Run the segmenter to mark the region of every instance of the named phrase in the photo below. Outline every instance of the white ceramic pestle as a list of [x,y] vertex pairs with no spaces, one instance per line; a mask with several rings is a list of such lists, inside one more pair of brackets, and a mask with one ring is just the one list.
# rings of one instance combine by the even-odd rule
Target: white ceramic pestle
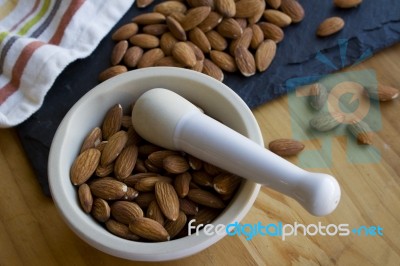
[[145,139],[164,148],[183,151],[232,173],[271,188],[295,199],[307,210],[315,216],[322,216],[327,215],[335,209],[339,202],[341,193],[338,183],[334,177],[323,173],[312,173],[304,170],[289,162],[205,114],[189,101],[177,94],[167,89],[156,88],[148,91],[139,97],[134,106],[132,113],[132,121],[137,133]]

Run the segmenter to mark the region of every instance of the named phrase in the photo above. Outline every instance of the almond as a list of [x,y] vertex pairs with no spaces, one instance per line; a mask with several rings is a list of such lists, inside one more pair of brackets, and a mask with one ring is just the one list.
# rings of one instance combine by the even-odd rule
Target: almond
[[196,215],[194,215],[192,219],[196,221],[191,224],[195,226],[202,224],[208,224],[212,222],[221,212],[219,209],[209,208],[201,208]]
[[105,166],[113,162],[118,156],[124,147],[127,141],[128,137],[126,132],[121,130],[111,136],[105,146],[101,154],[101,166]]
[[171,55],[172,53],[172,49],[174,46],[178,41],[179,40],[175,38],[171,32],[167,32],[162,35],[160,41],[160,47],[163,51],[166,56]]
[[98,127],[96,127],[92,129],[92,130],[85,138],[81,147],[80,152],[81,153],[86,150],[91,148],[95,148],[98,144],[99,145],[102,140],[102,132],[100,128]]
[[264,36],[263,32],[259,26],[260,25],[255,24],[251,25],[251,26],[253,33],[252,38],[250,43],[250,47],[253,49],[257,49],[260,44],[264,41]]
[[328,92],[326,88],[323,84],[320,83],[316,83],[311,85],[309,95],[309,102],[312,107],[316,110],[320,110],[325,104],[327,102],[328,96]]
[[222,172],[222,170],[214,165],[206,162],[203,163],[203,168],[206,173],[212,176],[214,176]]
[[143,30],[142,28],[143,33],[153,35],[155,36],[159,36],[163,34],[168,31],[168,26],[164,24],[151,24],[143,27]]
[[144,193],[140,193],[134,200],[141,208],[148,208],[148,207],[150,204],[155,198],[154,192],[142,192]]
[[235,18],[235,19],[241,27],[243,31],[246,27],[247,28],[248,23],[246,18]]
[[197,27],[196,27],[189,31],[189,40],[193,43],[198,47],[200,48],[202,52],[207,53],[211,50],[211,45],[208,39],[203,31]]
[[90,188],[93,195],[99,198],[101,198],[105,200],[115,200],[120,199],[124,196],[127,191],[127,187],[126,184],[116,180],[108,179],[103,178],[95,181],[90,184]]
[[242,34],[241,37],[231,42],[229,51],[233,56],[235,51],[238,46],[241,46],[245,48],[249,48],[252,38],[253,33],[252,28],[249,27],[244,29]]
[[140,193],[131,187],[128,187],[127,192],[125,194],[121,199],[122,200],[133,201],[139,194]]
[[164,227],[170,236],[171,240],[172,239],[185,227],[187,220],[186,214],[181,211],[180,211],[177,219],[174,221],[169,220],[165,223]]
[[183,68],[184,66],[183,64],[179,62],[174,58],[171,56],[168,56],[164,57],[155,62],[155,66],[165,66],[178,67]]
[[254,75],[256,72],[256,67],[255,60],[253,56],[247,48],[240,46],[236,48],[234,55],[237,67],[242,74],[243,75],[247,77]]
[[318,35],[316,36],[324,37],[332,35],[338,32],[344,28],[345,23],[343,19],[339,17],[331,17],[326,19],[319,25],[319,26],[316,33]]
[[174,45],[174,46],[172,50],[172,56],[179,62],[185,65],[185,66],[192,67],[196,64],[196,57],[193,50],[187,43],[183,42],[179,42]]
[[136,66],[143,54],[143,49],[138,46],[134,46],[129,48],[128,48],[123,58],[123,61],[126,66],[131,67],[136,67]]
[[233,0],[214,0],[216,10],[223,16],[226,17],[234,17],[236,13],[236,8],[235,1]]
[[132,233],[127,225],[123,224],[112,219],[109,219],[109,220],[105,222],[105,225],[108,230],[109,231],[113,234],[120,237],[125,239],[132,240],[136,241],[140,239],[139,236],[136,235]]
[[148,218],[152,219],[156,221],[162,225],[164,225],[164,216],[156,200],[153,200],[149,205],[147,209],[146,216]]
[[362,121],[353,121],[352,123],[348,125],[348,128],[351,133],[356,137],[358,144],[367,145],[373,144],[372,143],[372,138],[373,134],[372,131],[367,123]]
[[260,0],[261,7],[250,17],[247,18],[249,25],[252,25],[259,22],[263,15],[263,13],[266,7],[266,2],[264,0]]
[[70,178],[73,185],[80,185],[86,182],[92,175],[95,171],[99,163],[101,153],[99,150],[92,148],[86,150],[82,153],[78,155],[78,156],[73,163],[70,170]]
[[305,14],[304,10],[302,6],[298,1],[294,0],[281,0],[281,2],[280,9],[290,17],[291,17],[293,23],[297,23],[303,20],[305,15]]
[[213,183],[213,177],[204,171],[196,171],[192,173],[192,178],[194,183],[198,184],[199,186],[212,187]]
[[154,12],[150,13],[146,13],[135,16],[132,20],[134,22],[141,25],[156,24],[162,23],[165,22],[166,17],[162,14],[157,12]]
[[106,222],[110,217],[110,208],[106,200],[100,198],[96,198],[93,203],[91,214],[94,218],[100,222]]
[[170,240],[170,235],[169,237],[168,233],[162,225],[155,221],[149,218],[141,217],[140,218],[136,218],[129,224],[129,228],[132,233],[146,239],[153,241],[166,241]]
[[118,42],[114,47],[111,54],[111,65],[116,65],[120,63],[123,58],[124,55],[128,48],[128,41],[126,40],[122,40]]
[[188,162],[191,169],[196,170],[200,170],[202,168],[203,164],[202,160],[199,159],[191,155],[188,155]]
[[193,202],[189,200],[186,198],[179,198],[179,200],[180,210],[186,214],[187,215],[193,215],[197,214],[198,210],[199,210],[197,205]]
[[148,6],[152,3],[153,3],[154,0],[136,0],[136,4],[138,8],[144,8]]
[[240,0],[235,3],[236,5],[236,12],[235,17],[238,18],[248,18],[259,12],[260,10],[264,11],[264,7],[261,0]]
[[214,9],[214,0],[186,0],[186,2],[190,5],[188,6],[195,7],[204,6],[208,6],[213,9]]
[[143,160],[139,159],[138,158],[134,168],[134,171],[138,173],[146,173],[148,172],[147,168],[146,168]]
[[128,71],[127,67],[123,65],[114,65],[116,66],[112,66],[106,69],[100,73],[98,78],[100,82],[102,82],[113,77],[126,72]]
[[122,121],[123,111],[122,107],[120,104],[116,104],[108,110],[103,120],[102,127],[102,134],[104,139],[107,140],[114,134],[120,130]]
[[266,20],[267,21],[276,25],[282,28],[290,25],[292,21],[291,17],[290,17],[286,14],[278,10],[268,9],[263,12],[263,15]]
[[174,182],[174,187],[177,194],[180,198],[185,198],[189,190],[189,185],[192,178],[191,174],[189,172],[185,172],[176,176]]
[[214,178],[213,183],[213,187],[216,192],[223,195],[228,195],[233,194],[241,182],[241,178],[233,174],[227,173],[221,173]]
[[310,126],[315,130],[323,132],[331,130],[339,125],[344,121],[345,117],[342,113],[336,113],[338,112],[333,113],[327,112],[322,112],[315,116],[310,120]]
[[217,27],[217,32],[221,34],[224,37],[232,39],[236,39],[240,37],[242,35],[243,31],[243,30],[240,25],[235,19],[231,18],[226,18],[221,21],[221,22]]
[[203,63],[203,68],[202,73],[203,73],[216,79],[222,82],[224,78],[224,75],[221,69],[215,64],[210,60],[206,58]]
[[163,167],[163,162],[166,157],[173,155],[177,155],[180,154],[176,151],[168,150],[157,150],[159,151],[152,152],[152,153],[148,155],[148,158],[155,166],[160,168]]
[[170,16],[168,16],[166,20],[167,25],[170,31],[175,38],[181,41],[186,41],[187,39],[186,33],[184,29],[183,29],[181,25],[177,20]]
[[135,185],[135,189],[142,192],[146,192],[153,191],[157,182],[161,182],[170,183],[172,182],[171,178],[163,176],[158,175],[156,176],[152,176],[141,178],[137,181]]
[[181,2],[177,1],[166,1],[158,4],[154,7],[153,11],[156,12],[160,13],[166,16],[168,16],[175,12],[185,13],[187,9],[185,4]]
[[195,65],[189,69],[192,69],[190,70],[196,71],[202,73],[204,66],[204,60],[197,60]]
[[[128,139],[127,143],[126,141],[126,146],[132,145],[136,145],[137,146],[142,140],[142,139],[139,135],[134,129],[132,125],[131,125],[129,126],[128,127],[127,133]],[[132,123],[131,119],[128,123]],[[122,127],[124,122],[125,121],[122,121]]]
[[149,49],[158,47],[160,43],[160,40],[155,36],[149,34],[139,33],[141,34],[137,34],[129,38],[130,43],[135,46],[138,46],[144,49]]
[[393,87],[381,84],[380,85],[379,83],[377,88],[366,88],[368,96],[372,99],[378,100],[383,102],[392,100],[398,97],[399,95],[399,90]]
[[170,16],[180,23],[182,22],[185,17],[185,14],[180,12],[175,12],[170,15]]
[[196,7],[188,10],[185,17],[184,18],[181,22],[182,28],[186,31],[190,30],[194,28],[206,19],[211,11],[211,8],[207,6],[199,6],[201,7]]
[[159,48],[154,48],[145,52],[142,56],[137,65],[137,68],[141,68],[150,67],[154,66],[156,62],[165,56],[163,51]]
[[194,202],[195,202],[204,206],[206,206],[212,208],[220,209],[225,207],[225,205],[221,199],[215,195],[210,192],[200,189],[191,189],[188,194],[187,197]]
[[165,216],[167,218],[170,220],[174,221],[178,218],[179,214],[179,202],[178,197],[174,188],[171,184],[164,182],[157,182],[155,185],[155,196],[158,204],[162,212]]
[[101,141],[95,148],[101,152],[103,151],[105,146],[108,142],[109,141]]
[[198,25],[198,29],[199,28],[205,33],[213,29],[221,22],[223,18],[221,14],[217,13],[218,12],[211,11],[210,13],[204,21]]
[[237,67],[235,61],[235,59],[230,55],[226,53],[221,51],[214,50],[210,52],[210,57],[213,62],[223,70],[227,71],[228,72],[233,72],[237,71]]
[[216,31],[212,30],[206,33],[206,36],[209,41],[210,45],[211,45],[212,49],[220,51],[222,51],[226,49],[228,45],[228,43],[226,39]]
[[134,168],[137,158],[138,154],[138,150],[137,146],[131,145],[126,147],[125,147],[117,158],[115,162],[114,169],[115,177],[118,179],[122,180],[129,176],[132,172]]
[[259,25],[264,35],[265,40],[266,39],[270,39],[278,43],[282,41],[284,37],[284,33],[282,29],[274,24],[267,22],[261,22],[257,25]]
[[144,164],[146,168],[149,171],[147,172],[152,172],[157,173],[161,172],[162,168],[160,168],[154,165],[150,160],[146,159],[144,162]]
[[114,164],[112,163],[105,166],[103,166],[99,164],[95,171],[96,175],[96,176],[101,177],[106,177],[108,176],[113,172],[114,168]]
[[279,8],[281,4],[281,0],[265,0],[267,4],[271,7],[275,9],[278,9]]
[[190,167],[187,161],[183,156],[176,155],[172,155],[167,157],[163,160],[163,168],[168,172],[174,174],[180,174],[186,172]]
[[362,2],[362,0],[334,0],[334,5],[340,8],[350,8],[355,7],[361,4]]
[[117,29],[112,35],[112,40],[117,41],[126,40],[130,38],[131,36],[135,35],[138,31],[138,25],[135,23],[129,23],[127,24],[126,24]]
[[93,198],[91,193],[90,188],[86,183],[80,185],[78,191],[78,195],[81,206],[85,213],[90,213],[93,205]]
[[111,210],[111,214],[114,218],[117,221],[124,224],[128,224],[134,220],[132,219],[139,217],[143,217],[143,212],[141,208],[137,204],[133,202],[123,201],[116,201],[110,206]]
[[257,69],[261,72],[266,70],[268,68],[275,57],[276,53],[276,47],[277,49],[276,43],[272,40],[266,40],[260,44],[257,49],[255,55],[255,60]]
[[192,49],[194,51],[195,55],[197,61],[202,60],[200,61],[204,60],[205,57],[203,51],[195,44],[189,41],[187,42],[186,42]]
[[280,156],[292,156],[297,154],[303,150],[305,146],[301,142],[291,139],[277,139],[275,140],[270,142],[268,147],[270,151]]

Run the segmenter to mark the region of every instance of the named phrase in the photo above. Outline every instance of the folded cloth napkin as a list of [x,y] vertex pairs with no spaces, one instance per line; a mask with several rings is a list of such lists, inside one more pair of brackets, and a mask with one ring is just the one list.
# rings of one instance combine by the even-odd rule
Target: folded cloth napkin
[[0,127],[9,127],[14,126],[22,122],[39,109],[43,102],[45,96],[57,77],[68,64],[79,58],[83,58],[91,54],[101,40],[130,8],[135,0],[116,0],[110,1],[82,0],[6,0],[0,2]]

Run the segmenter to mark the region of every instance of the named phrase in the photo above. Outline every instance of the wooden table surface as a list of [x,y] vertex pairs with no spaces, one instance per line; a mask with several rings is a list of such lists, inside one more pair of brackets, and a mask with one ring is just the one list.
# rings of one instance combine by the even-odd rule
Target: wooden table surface
[[[347,265],[400,265],[400,143],[399,139],[400,127],[399,119],[400,109],[400,99],[379,105],[381,128],[375,133],[373,145],[380,155],[377,161],[354,163],[349,159],[349,149],[372,149],[358,146],[348,147],[348,136],[332,136],[330,151],[332,156],[327,167],[316,167],[307,169],[331,174],[337,177],[342,189],[342,200],[335,212],[325,217],[315,217],[308,214],[293,200],[269,189],[263,187],[254,205],[242,223],[258,223],[266,224],[281,222],[293,225],[297,222],[306,225],[321,223],[325,226],[331,224],[349,224],[349,229],[364,226],[380,226],[383,230],[383,236],[368,236],[351,234],[347,236],[305,236],[301,234],[289,237],[284,242],[280,237],[264,236],[257,236],[248,242],[244,236],[226,237],[215,245],[193,256],[181,260],[164,263],[168,265]],[[152,264],[146,263],[132,262],[110,256],[91,247],[75,235],[62,220],[51,199],[43,195],[32,169],[14,129],[0,129],[0,265],[115,265]],[[265,143],[277,138],[292,138],[293,125],[289,110],[289,101],[287,95],[253,110],[262,130]],[[344,70],[349,71],[367,69],[373,69],[379,82],[400,88],[400,43],[381,52],[356,67]],[[322,148],[318,139],[304,142],[307,150]],[[292,158],[292,162],[299,163],[299,158]]]

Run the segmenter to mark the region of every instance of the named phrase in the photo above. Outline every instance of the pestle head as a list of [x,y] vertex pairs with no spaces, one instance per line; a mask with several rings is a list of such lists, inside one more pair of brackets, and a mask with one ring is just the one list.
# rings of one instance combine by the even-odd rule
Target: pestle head
[[135,103],[132,113],[132,122],[135,129],[139,135],[148,141],[167,149],[176,150],[177,148],[174,142],[174,138],[175,128],[184,116],[192,112],[201,112],[198,108],[186,99],[176,93],[166,89],[160,88],[156,88],[148,91],[141,95]]

